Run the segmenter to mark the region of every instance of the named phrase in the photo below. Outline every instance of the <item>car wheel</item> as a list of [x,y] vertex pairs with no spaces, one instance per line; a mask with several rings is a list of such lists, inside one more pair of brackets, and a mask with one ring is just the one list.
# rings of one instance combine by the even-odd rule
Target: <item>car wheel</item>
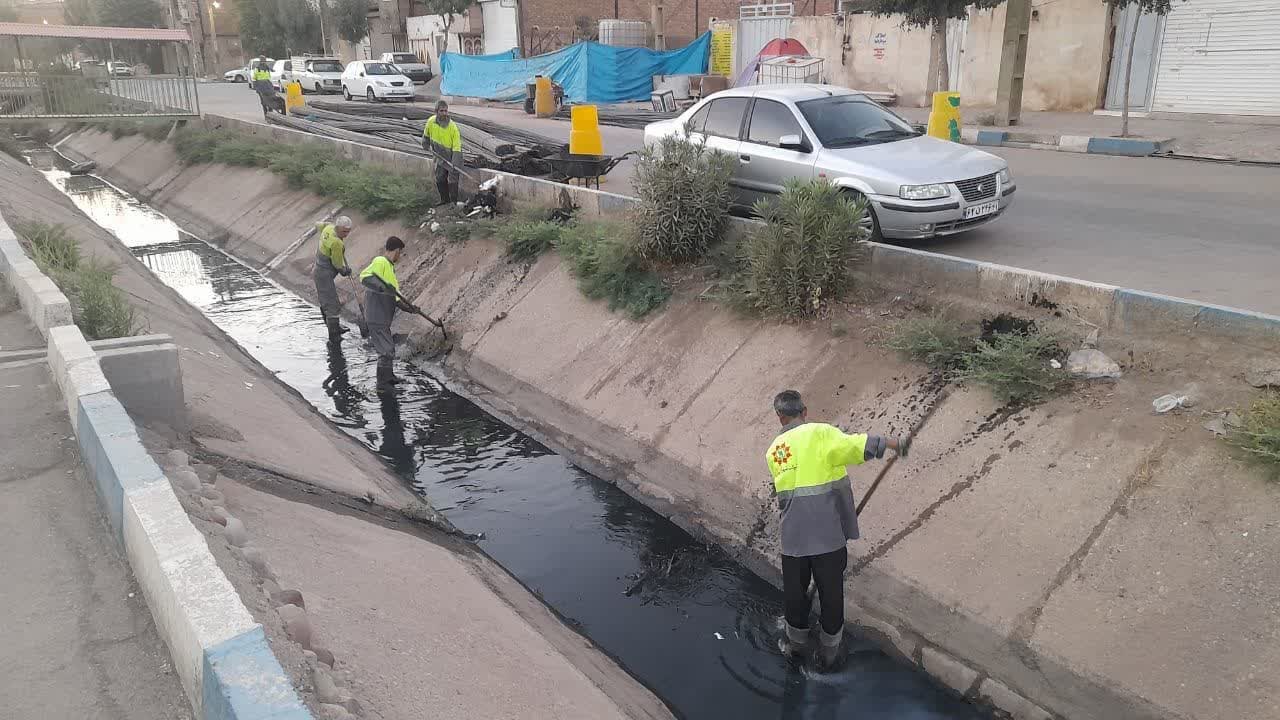
[[[868,199],[865,214],[859,222],[859,226],[863,231],[862,235],[868,241],[873,241],[878,242],[883,239],[879,222],[872,204]],[[852,201],[856,202],[865,198],[864,194],[855,190],[846,190],[845,193]]]
[[366,98],[367,102],[372,103],[376,102],[377,98],[372,87],[366,88]]
[[342,87],[342,92],[345,100],[350,101],[354,98],[353,97],[350,92],[348,87],[344,84]]
[[245,82],[246,80],[245,76],[240,75],[236,75],[234,79],[234,82]]

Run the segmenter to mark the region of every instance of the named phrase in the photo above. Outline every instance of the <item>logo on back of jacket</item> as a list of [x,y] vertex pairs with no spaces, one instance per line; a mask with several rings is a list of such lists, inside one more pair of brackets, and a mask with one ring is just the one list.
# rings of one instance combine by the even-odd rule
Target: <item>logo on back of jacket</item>
[[790,469],[793,458],[793,453],[789,445],[785,442],[778,442],[770,451],[770,458],[780,470]]

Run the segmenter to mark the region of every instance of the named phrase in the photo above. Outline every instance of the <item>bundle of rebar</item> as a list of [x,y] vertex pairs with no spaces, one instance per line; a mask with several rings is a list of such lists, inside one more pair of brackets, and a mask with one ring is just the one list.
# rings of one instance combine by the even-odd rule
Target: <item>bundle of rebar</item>
[[[464,141],[468,141],[465,128],[470,128],[514,145],[516,152],[531,152],[540,157],[558,153],[563,149],[565,142],[536,133],[511,127],[498,122],[450,110],[450,115],[464,130]],[[355,104],[321,100],[309,102],[307,107],[364,119],[380,118],[389,120],[418,121],[417,132],[421,133],[423,123],[434,114],[430,109],[412,106],[396,106],[373,104]]]
[[[642,129],[650,123],[672,119],[678,116],[680,112],[665,112],[655,111],[638,107],[632,109],[617,107],[602,106],[597,108],[598,124],[634,129]],[[555,117],[560,120],[571,120],[571,108],[567,106],[561,108]]]

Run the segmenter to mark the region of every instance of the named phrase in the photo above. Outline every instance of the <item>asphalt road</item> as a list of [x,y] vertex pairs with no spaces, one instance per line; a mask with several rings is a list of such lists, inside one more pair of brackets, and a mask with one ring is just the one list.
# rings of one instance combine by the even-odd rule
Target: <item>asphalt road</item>
[[[995,223],[966,234],[916,243],[911,246],[937,252],[1280,315],[1280,179],[1280,169],[1149,158],[1140,159],[1081,155],[1040,150],[992,149],[1008,159],[1019,188],[1013,207]],[[260,120],[261,112],[255,95],[246,86],[201,85],[203,111]],[[507,109],[457,106],[459,112],[480,115],[568,140],[568,123],[538,119]],[[606,153],[617,154],[640,147],[642,131],[603,127]],[[602,189],[625,193],[629,185],[629,165],[618,167]]]

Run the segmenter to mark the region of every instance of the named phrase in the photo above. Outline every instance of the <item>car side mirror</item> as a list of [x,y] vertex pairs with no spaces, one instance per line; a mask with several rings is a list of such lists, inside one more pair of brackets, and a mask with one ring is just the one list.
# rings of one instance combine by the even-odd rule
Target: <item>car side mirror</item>
[[779,140],[779,147],[783,149],[808,153],[809,149],[808,145],[800,135],[793,134],[781,136]]

